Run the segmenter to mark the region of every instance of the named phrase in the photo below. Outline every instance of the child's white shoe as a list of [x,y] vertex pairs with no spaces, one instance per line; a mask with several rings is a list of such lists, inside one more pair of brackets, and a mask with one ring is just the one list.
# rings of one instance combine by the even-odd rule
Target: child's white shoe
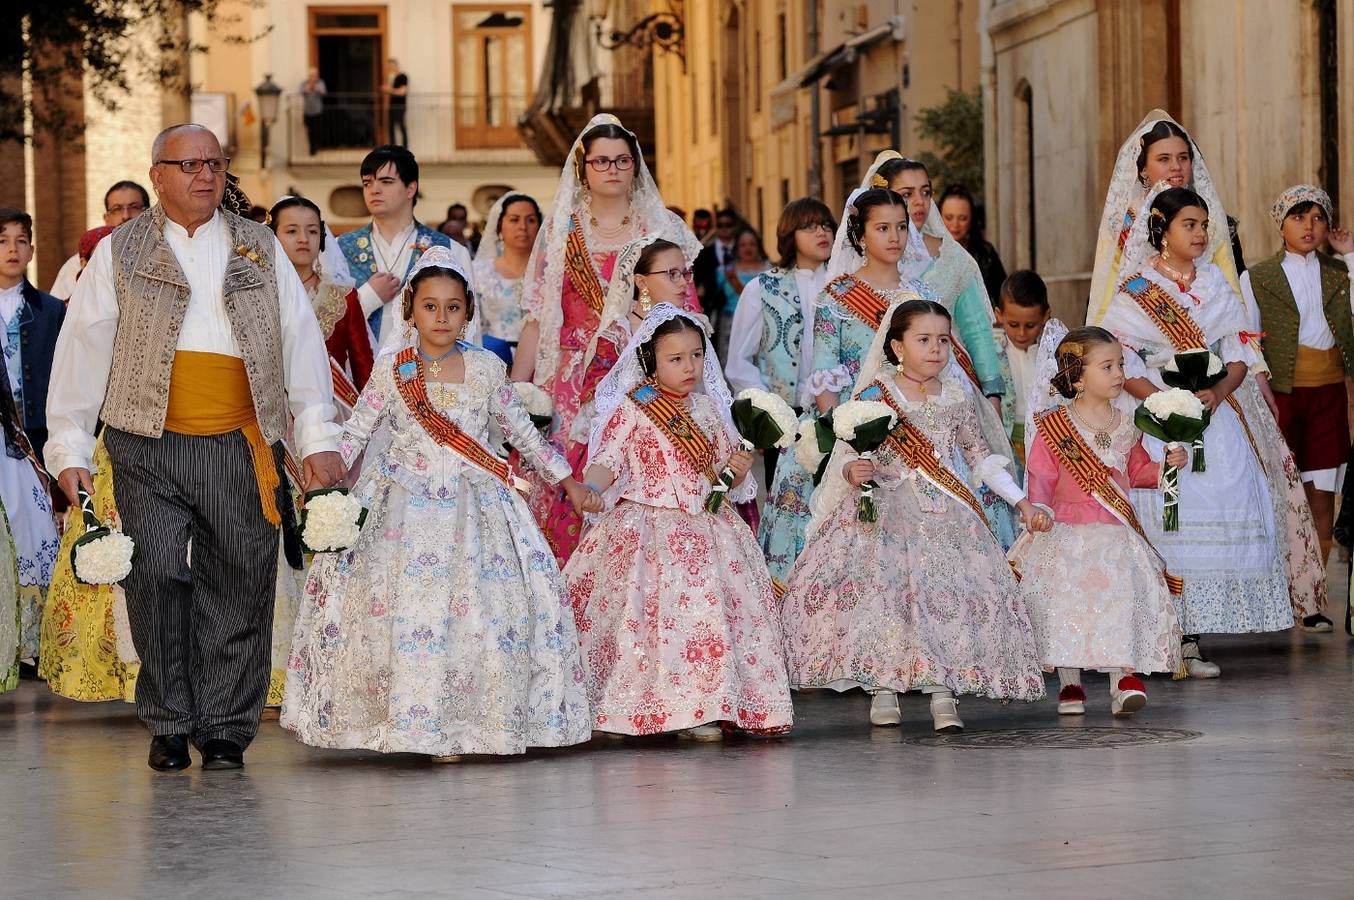
[[722,729],[718,723],[711,723],[688,729],[678,735],[691,740],[701,742],[710,742],[721,741],[723,737]]
[[1126,675],[1121,677],[1116,682],[1111,676],[1111,695],[1112,701],[1111,710],[1114,717],[1127,717],[1146,706],[1147,698],[1144,683],[1134,675]]
[[901,713],[897,694],[889,689],[873,693],[869,719],[872,725],[880,727],[898,726],[901,722]]
[[1220,674],[1220,667],[1203,656],[1197,640],[1182,641],[1181,648],[1181,654],[1189,677],[1204,679],[1218,678]]
[[958,733],[963,731],[964,725],[957,712],[958,702],[950,691],[944,691],[930,694],[930,708],[933,719],[934,730],[939,733]]

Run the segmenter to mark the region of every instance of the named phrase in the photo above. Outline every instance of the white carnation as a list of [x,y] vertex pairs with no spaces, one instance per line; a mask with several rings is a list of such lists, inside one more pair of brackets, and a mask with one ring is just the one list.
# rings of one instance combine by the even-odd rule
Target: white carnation
[[80,582],[95,585],[111,585],[122,581],[131,572],[134,542],[122,532],[115,530],[92,541],[77,545],[73,562],[76,577]]
[[513,388],[529,415],[540,417],[549,417],[553,415],[553,403],[549,395],[544,392],[540,387],[529,381],[512,382]]
[[816,422],[811,419],[800,424],[795,445],[794,455],[798,464],[811,475],[816,472],[825,454],[820,451],[816,430]]
[[885,403],[874,401],[850,400],[835,408],[833,415],[834,432],[839,439],[849,441],[854,438],[856,430],[860,425],[887,417],[891,429],[897,418],[892,409]]
[[781,432],[781,437],[776,443],[776,447],[782,449],[788,448],[794,441],[797,433],[797,419],[792,408],[778,395],[756,388],[747,388],[737,395],[736,400],[749,400],[753,407],[769,415]]
[[354,545],[360,533],[359,521],[363,511],[360,503],[346,492],[331,492],[309,498],[306,503],[304,528],[302,538],[306,546],[316,552],[344,550]]
[[1183,389],[1171,388],[1154,393],[1144,400],[1144,405],[1153,416],[1160,421],[1165,421],[1171,414],[1193,419],[1202,419],[1204,411],[1203,403],[1192,393]]
[[1208,353],[1208,359],[1207,374],[1211,376],[1221,374],[1225,366],[1217,355],[1206,349],[1198,349],[1174,354],[1163,367],[1165,371],[1174,373],[1179,372],[1176,358],[1196,353]]

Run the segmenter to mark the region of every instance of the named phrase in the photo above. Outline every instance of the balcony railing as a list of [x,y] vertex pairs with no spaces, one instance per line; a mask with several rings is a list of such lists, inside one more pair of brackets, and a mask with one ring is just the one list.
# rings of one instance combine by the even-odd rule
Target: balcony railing
[[[449,93],[414,93],[406,96],[404,123],[409,135],[409,145],[422,163],[450,163],[470,161],[480,158],[502,159],[505,151],[522,151],[525,160],[529,155],[516,125],[531,100],[528,94],[457,94]],[[390,141],[387,97],[381,94],[331,93],[325,96],[322,113],[311,118],[304,115],[304,96],[288,94],[285,106],[288,161],[293,165],[346,163],[358,160],[373,147]]]

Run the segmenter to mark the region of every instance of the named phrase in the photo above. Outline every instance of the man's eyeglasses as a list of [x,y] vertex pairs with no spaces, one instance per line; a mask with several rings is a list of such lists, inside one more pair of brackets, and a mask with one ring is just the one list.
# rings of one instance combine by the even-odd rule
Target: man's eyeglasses
[[135,201],[122,205],[118,205],[107,207],[106,212],[120,215],[125,214],[133,216],[137,215],[146,209],[145,205],[139,201]]
[[690,268],[685,269],[673,268],[672,269],[660,270],[648,273],[639,273],[650,275],[665,275],[672,283],[678,283],[684,281],[690,281],[694,279],[694,271]]
[[816,222],[803,223],[797,226],[797,231],[809,233],[821,230],[832,232],[834,229],[830,223],[820,221]]
[[227,171],[231,160],[228,156],[208,159],[182,159],[178,160],[166,159],[158,160],[156,164],[177,166],[184,174],[198,174],[205,165],[213,174],[221,174]]
[[585,161],[595,172],[604,173],[614,166],[617,171],[629,171],[633,166],[635,161],[633,156],[623,155],[615,158],[595,157]]

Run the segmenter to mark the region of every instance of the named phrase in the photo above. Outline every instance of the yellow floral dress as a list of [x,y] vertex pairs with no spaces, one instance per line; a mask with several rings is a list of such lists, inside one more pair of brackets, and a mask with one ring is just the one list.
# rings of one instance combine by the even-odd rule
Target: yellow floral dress
[[[120,587],[79,584],[74,577],[71,554],[75,541],[85,532],[76,509],[69,518],[49,588],[41,625],[39,674],[56,694],[80,701],[133,700],[139,666],[126,623],[125,600]],[[117,521],[110,460],[100,439],[95,449],[94,500],[96,513],[101,521]]]

